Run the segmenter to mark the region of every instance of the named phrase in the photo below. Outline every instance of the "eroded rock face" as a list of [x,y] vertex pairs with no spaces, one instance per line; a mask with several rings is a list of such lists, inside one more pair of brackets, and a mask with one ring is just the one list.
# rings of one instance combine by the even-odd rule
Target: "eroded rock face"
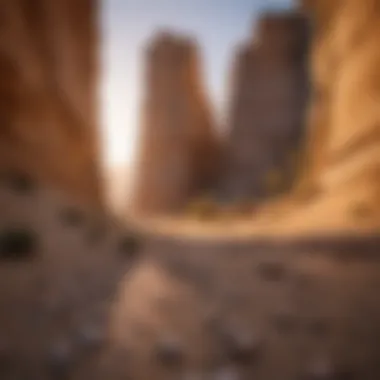
[[[311,60],[311,68],[313,92],[309,114],[309,141],[307,163],[301,179],[306,188],[315,186],[321,189],[322,196],[313,207],[321,211],[321,217],[325,219],[328,212],[332,213],[342,226],[352,221],[358,225],[378,226],[379,215],[379,175],[380,169],[379,132],[379,117],[378,105],[380,97],[378,68],[380,63],[380,50],[377,43],[380,33],[380,7],[378,2],[371,0],[356,2],[351,0],[332,2],[318,0],[303,2],[305,8],[310,14],[313,24],[314,33]],[[370,210],[365,217],[357,215],[358,208]]]
[[[378,162],[377,150],[378,146],[377,136],[379,132],[377,104],[379,98],[377,69],[380,58],[380,51],[375,43],[380,33],[378,22],[380,18],[380,8],[376,1],[368,0],[360,3],[352,1],[342,2],[330,6],[322,1],[309,2],[307,9],[311,12],[315,26],[315,31],[312,60],[311,64],[314,95],[311,106],[310,127],[312,133],[320,129],[325,130],[321,139],[320,147],[322,151],[323,163],[319,165],[314,161],[315,176],[325,182],[323,178],[327,179],[325,175],[333,169],[337,171],[346,167],[352,167],[354,163],[361,159],[365,166]],[[346,170],[347,174],[340,177],[342,181],[350,174]],[[317,156],[317,145],[312,153]]]
[[208,102],[202,83],[199,60],[198,49],[194,41],[163,32],[157,35],[148,47],[146,58],[145,97],[143,103],[140,154],[137,171],[138,175],[132,206],[137,213],[165,213],[179,210],[186,204],[189,198],[206,188],[212,183],[216,171],[218,145]]
[[22,169],[66,191],[75,197],[97,205],[103,201],[99,175],[99,160],[96,106],[97,48],[97,11],[98,5],[96,0],[62,1],[39,0],[35,1],[22,0],[17,2],[1,1],[1,12],[2,24],[0,38],[0,168]]
[[[250,41],[239,50],[234,66],[230,118],[230,133],[227,139],[226,166],[226,174],[223,183],[224,191],[233,198],[250,197],[265,197],[285,190],[291,185],[295,171],[294,163],[303,135],[304,113],[308,95],[307,74],[308,26],[306,19],[297,13],[281,14],[265,14],[259,22],[256,41]],[[280,177],[276,185],[268,183],[268,177]]]

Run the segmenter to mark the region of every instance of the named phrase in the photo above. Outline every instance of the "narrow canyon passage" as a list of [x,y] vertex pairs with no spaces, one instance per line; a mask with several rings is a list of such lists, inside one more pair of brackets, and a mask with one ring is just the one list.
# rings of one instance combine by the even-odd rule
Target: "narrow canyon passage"
[[[0,380],[165,380],[169,379],[238,380],[376,380],[380,379],[379,224],[380,219],[377,97],[380,86],[376,83],[380,57],[378,49],[370,46],[380,34],[380,9],[375,0],[335,2],[328,0],[302,1],[316,17],[311,74],[314,94],[311,102],[310,135],[318,137],[308,149],[309,162],[298,180],[306,183],[309,193],[299,202],[298,195],[271,200],[264,208],[275,213],[274,220],[285,227],[284,235],[275,234],[282,229],[263,221],[272,236],[246,235],[244,240],[230,234],[207,236],[207,222],[187,218],[192,231],[206,230],[203,235],[181,233],[187,226],[174,219],[157,234],[142,228],[132,219],[117,220],[107,208],[102,184],[96,98],[97,15],[98,2],[90,0],[1,1],[4,23],[0,40],[0,302]],[[178,205],[188,200],[180,191],[188,188],[181,161],[167,167],[155,160],[154,181],[160,184],[162,200],[170,204],[176,192]],[[189,168],[204,167],[205,144],[181,158]],[[179,42],[180,73],[197,73],[188,65]],[[200,126],[209,125],[207,113],[201,106],[196,117]],[[150,181],[140,186],[148,197],[157,195]],[[254,227],[257,214],[251,214],[243,222]],[[331,232],[328,236],[312,236],[320,227]],[[241,229],[238,218],[229,221],[232,230]],[[175,169],[180,181],[166,182]],[[164,149],[152,136],[159,156]],[[198,170],[190,169],[198,188]],[[169,49],[176,57],[178,44],[174,38],[174,50]],[[198,136],[190,134],[185,136],[196,143]],[[251,150],[247,143],[243,157]],[[169,156],[168,163],[175,161],[174,154]],[[241,152],[241,142],[235,148]]]

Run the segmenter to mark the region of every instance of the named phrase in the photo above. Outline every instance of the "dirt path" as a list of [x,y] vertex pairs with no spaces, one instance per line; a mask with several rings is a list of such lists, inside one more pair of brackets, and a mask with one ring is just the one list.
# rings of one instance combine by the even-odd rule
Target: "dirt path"
[[98,216],[35,184],[8,178],[0,183],[0,380],[168,380],[173,379],[246,380],[328,380],[376,380],[380,378],[380,304],[378,293],[380,282],[380,237],[347,235],[290,240],[258,237],[242,240],[198,239],[145,235]]
[[379,237],[352,238],[342,237],[287,242],[257,241],[234,243],[199,242],[169,239],[151,239],[146,246],[146,255],[132,276],[121,289],[120,300],[115,310],[112,325],[112,339],[114,346],[127,353],[128,363],[126,374],[133,379],[208,379],[226,380],[241,379],[376,379],[380,374],[377,350],[379,338],[380,304],[377,293],[380,284]]

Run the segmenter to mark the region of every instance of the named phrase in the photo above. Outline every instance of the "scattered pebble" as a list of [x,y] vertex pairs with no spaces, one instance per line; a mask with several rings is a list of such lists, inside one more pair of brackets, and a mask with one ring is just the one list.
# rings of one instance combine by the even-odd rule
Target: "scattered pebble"
[[12,173],[5,176],[4,179],[9,185],[11,189],[18,193],[27,193],[32,192],[35,186],[34,182],[27,174],[17,173]]
[[122,254],[126,255],[126,257],[130,258],[134,258],[138,252],[140,248],[140,242],[138,237],[132,234],[127,234],[122,237],[122,238],[119,244],[119,249]]
[[60,342],[52,346],[48,354],[48,365],[50,374],[56,379],[65,379],[67,376],[74,361],[74,357],[71,345],[67,342]]
[[168,366],[178,366],[182,364],[184,354],[183,353],[183,348],[180,341],[173,337],[164,337],[157,343],[156,354],[158,359],[163,365]]
[[311,363],[310,367],[308,368],[305,380],[333,380],[334,378],[334,369],[331,362],[328,360],[323,358],[319,358]]
[[61,211],[60,218],[63,222],[66,225],[72,227],[77,227],[83,223],[84,217],[79,209],[73,208],[74,207],[69,207]]
[[236,328],[229,328],[224,333],[224,341],[226,352],[229,358],[234,361],[244,364],[250,363],[255,360],[257,355],[260,348],[261,342],[259,337],[255,336],[252,332],[243,330]]
[[294,331],[297,326],[297,320],[296,316],[292,313],[288,311],[284,311],[282,312],[278,312],[274,317],[274,323],[277,330],[281,333],[288,333]]
[[16,227],[10,227],[5,229],[0,232],[0,258],[7,260],[20,260],[29,259],[35,256],[37,249],[37,237],[34,232],[34,231],[28,228]]
[[285,277],[286,273],[285,265],[280,261],[269,261],[265,262],[258,263],[257,270],[259,274],[264,280],[269,281],[277,282],[282,280]]
[[185,372],[181,377],[180,379],[183,380],[206,380],[204,375],[202,373],[198,372]]
[[223,367],[225,368],[220,368],[215,371],[211,376],[210,380],[239,380],[242,378],[241,377],[236,369],[232,367]]
[[85,326],[79,331],[77,339],[77,343],[82,347],[86,349],[95,349],[100,347],[105,340],[105,334],[103,329],[99,326]]

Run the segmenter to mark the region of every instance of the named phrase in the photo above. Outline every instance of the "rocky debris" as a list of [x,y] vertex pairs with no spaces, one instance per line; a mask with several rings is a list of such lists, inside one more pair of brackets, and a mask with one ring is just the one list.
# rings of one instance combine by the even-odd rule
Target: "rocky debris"
[[142,129],[138,167],[138,176],[131,203],[136,213],[143,214],[171,213],[182,210],[191,198],[206,190],[216,178],[219,145],[209,104],[201,76],[199,52],[196,42],[188,38],[165,32],[160,32],[155,35],[146,51],[145,94],[142,113]]
[[322,358],[323,359],[318,359],[313,361],[308,369],[306,375],[302,378],[306,379],[315,380],[332,380],[336,378],[336,375],[331,363],[327,360]]
[[93,325],[89,325],[82,327],[78,333],[77,340],[77,345],[85,349],[92,349],[100,347],[105,343],[106,339],[105,333],[105,328],[101,326]]
[[278,261],[266,261],[259,263],[259,264],[256,269],[259,274],[264,280],[271,281],[281,281],[286,275],[286,268],[284,263],[280,261],[276,260]]
[[201,372],[191,371],[187,371],[182,375],[180,379],[183,380],[206,380],[206,377]]
[[168,336],[164,336],[156,343],[156,356],[159,362],[166,366],[175,367],[181,366],[183,362],[184,356],[183,348],[180,341],[174,337]]
[[34,182],[30,176],[24,173],[2,173],[2,175],[0,175],[0,181],[8,185],[14,192],[22,194],[28,194],[32,193],[35,187]]
[[221,190],[230,200],[266,198],[288,190],[292,184],[297,170],[296,164],[304,136],[304,120],[308,95],[307,58],[309,39],[309,29],[307,19],[299,13],[267,13],[260,17],[254,38],[240,48],[234,63],[232,78],[232,91],[230,103],[229,126],[229,133],[226,140],[226,155]]
[[[96,0],[63,0],[59,1],[35,0],[32,6],[29,0],[22,0],[15,2],[2,2],[2,17],[0,65],[1,84],[0,89],[0,169],[9,170],[22,170],[68,193],[75,198],[96,206],[103,204],[103,194],[100,175],[96,94],[97,79],[98,27],[98,5]],[[23,178],[11,178],[11,185],[23,192],[30,190],[30,183]]]
[[28,260],[35,257],[37,253],[38,249],[38,238],[32,229],[23,228],[17,227],[11,227],[0,232],[0,259],[5,260],[19,261],[20,260]]
[[260,338],[255,336],[251,331],[236,329],[231,330],[231,329],[224,332],[224,338],[225,348],[227,356],[234,362],[241,364],[249,364],[256,360],[259,353],[261,344]]
[[47,364],[51,376],[56,379],[67,379],[70,375],[72,368],[75,363],[75,359],[74,355],[73,348],[70,343],[66,342],[59,342],[52,346],[49,351],[48,355]]
[[63,225],[70,227],[78,227],[83,224],[83,216],[80,210],[73,208],[67,208],[63,210],[62,210],[60,214],[60,218],[62,221]]
[[[110,217],[100,217],[96,211],[71,201],[60,193],[44,186],[39,181],[33,180],[33,192],[26,197],[19,195],[20,186],[9,186],[9,181],[0,181],[0,307],[2,311],[0,318],[0,337],[4,345],[4,365],[0,364],[0,377],[6,379],[11,378],[74,379],[77,373],[88,372],[89,376],[97,372],[98,364],[109,338],[108,323],[121,281],[131,268],[137,264],[143,244],[139,239],[144,239],[141,235],[129,230]],[[96,245],[88,244],[86,233],[91,225],[100,222],[107,232]],[[120,241],[125,243],[126,235],[128,244],[123,244],[120,253]],[[11,178],[24,178],[16,174]],[[95,360],[90,366],[89,361]]]
[[238,372],[235,368],[231,367],[223,367],[225,368],[220,368],[215,370],[210,377],[210,380],[240,380],[241,378]]
[[138,253],[140,249],[140,240],[139,236],[135,233],[136,234],[128,233],[130,234],[125,234],[120,240],[119,244],[119,248],[122,255],[124,255],[129,259],[133,259]]
[[[203,379],[266,379],[270,378],[301,379],[369,379],[380,372],[377,355],[380,313],[376,288],[380,283],[379,275],[378,240],[370,237],[354,238],[324,238],[294,241],[261,240],[240,242],[192,241],[147,237],[119,226],[115,222],[96,214],[35,182],[33,196],[22,197],[4,183],[0,187],[0,234],[16,222],[34,231],[38,239],[34,260],[18,260],[17,266],[6,260],[0,261],[0,349],[0,378],[76,379],[163,379],[193,376]],[[67,228],[60,219],[60,210],[77,210],[83,217],[79,226]],[[105,231],[97,244],[90,244],[87,234],[90,226],[96,225]],[[204,276],[212,279],[211,291],[203,286]],[[16,243],[16,251],[24,252],[24,244]],[[120,245],[126,235],[128,240],[121,253]],[[230,297],[242,299],[238,302],[229,302]]]

